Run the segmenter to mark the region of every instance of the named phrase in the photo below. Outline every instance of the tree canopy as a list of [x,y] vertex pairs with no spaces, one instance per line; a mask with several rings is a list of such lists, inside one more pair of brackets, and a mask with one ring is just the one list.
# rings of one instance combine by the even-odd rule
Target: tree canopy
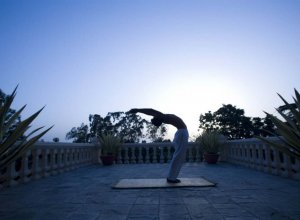
[[199,119],[200,123],[199,127],[200,129],[212,131],[213,130],[217,130],[231,140],[236,139],[250,138],[255,135],[270,136],[269,131],[274,132],[275,128],[274,124],[272,122],[269,117],[263,118],[255,117],[253,118],[245,116],[244,110],[230,104],[224,105],[213,113],[210,111],[204,114],[201,114]]
[[[4,134],[4,137],[6,137],[11,134],[14,129],[15,131],[15,129],[17,126],[21,121],[21,117],[19,116],[18,116],[7,132],[7,133]],[[5,102],[8,97],[7,93],[6,95],[0,88],[0,105],[3,106]],[[11,108],[10,107],[5,117],[5,123],[7,123],[8,119],[12,117],[11,116],[15,114],[16,112],[16,110]],[[23,137],[24,136],[20,137],[23,138]]]

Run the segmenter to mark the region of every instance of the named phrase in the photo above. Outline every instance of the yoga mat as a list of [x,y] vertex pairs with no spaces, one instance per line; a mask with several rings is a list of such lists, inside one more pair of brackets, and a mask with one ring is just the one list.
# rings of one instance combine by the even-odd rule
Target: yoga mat
[[178,187],[209,187],[217,185],[203,178],[178,178],[182,181],[179,183],[168,183],[165,178],[160,178],[158,179],[120,179],[118,183],[111,188],[120,189],[143,188],[159,188]]

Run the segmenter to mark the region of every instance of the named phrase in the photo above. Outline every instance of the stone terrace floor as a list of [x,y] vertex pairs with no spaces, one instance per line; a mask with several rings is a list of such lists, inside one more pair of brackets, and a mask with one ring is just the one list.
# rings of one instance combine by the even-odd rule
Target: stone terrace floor
[[29,219],[40,220],[118,220],[145,220],[156,219],[164,220],[209,219],[243,220],[266,219],[300,219],[300,181],[293,180],[259,172],[248,168],[222,163],[217,165],[191,164],[186,163],[182,169],[180,177],[202,177],[217,183],[217,187],[206,187],[143,189],[126,189],[118,190],[110,188],[121,178],[163,178],[167,174],[168,164],[145,164],[115,165],[108,167],[94,165],[85,167],[66,173],[30,182],[26,184],[0,190],[0,220],[25,220]]

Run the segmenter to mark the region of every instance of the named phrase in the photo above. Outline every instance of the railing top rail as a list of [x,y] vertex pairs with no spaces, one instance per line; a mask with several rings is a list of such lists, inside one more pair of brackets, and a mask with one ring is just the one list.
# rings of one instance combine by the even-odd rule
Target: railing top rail
[[[150,147],[167,147],[174,146],[174,143],[172,142],[158,142],[156,143],[125,143],[121,146],[126,147],[147,147],[145,148]],[[193,142],[189,142],[188,144],[189,146],[193,145],[197,145],[197,143]]]
[[63,143],[45,142],[39,142],[34,145],[34,149],[58,149],[65,148],[63,149],[74,148],[95,148],[95,145],[90,143]]
[[[243,143],[254,142],[258,142],[263,143],[260,139],[256,138],[248,138],[246,139],[241,139],[231,140],[227,140],[226,143],[236,143],[238,142],[241,143],[239,142]],[[268,140],[273,141],[279,141],[281,140],[277,137],[267,137]]]

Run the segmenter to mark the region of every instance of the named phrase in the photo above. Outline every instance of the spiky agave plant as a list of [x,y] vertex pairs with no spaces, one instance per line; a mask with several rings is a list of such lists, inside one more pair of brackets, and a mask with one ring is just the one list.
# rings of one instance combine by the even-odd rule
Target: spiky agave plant
[[53,126],[38,134],[32,137],[38,131],[45,127],[40,127],[36,129],[25,135],[25,133],[30,127],[30,125],[43,109],[44,107],[26,119],[17,124],[15,122],[20,116],[21,112],[25,109],[26,105],[25,105],[13,114],[12,115],[8,115],[9,110],[14,99],[16,95],[17,86],[14,90],[11,95],[7,96],[4,101],[0,103],[0,171],[18,158],[24,153],[31,148],[34,143],[51,129]]
[[300,96],[297,90],[295,89],[295,96],[293,99],[295,103],[293,104],[288,103],[279,93],[278,95],[285,104],[285,109],[290,111],[289,115],[284,114],[280,108],[276,109],[278,113],[282,116],[285,121],[280,120],[275,116],[266,112],[265,112],[270,118],[277,128],[278,135],[270,132],[273,135],[278,137],[283,143],[275,142],[263,137],[256,137],[263,141],[294,157],[300,160],[300,103]]

